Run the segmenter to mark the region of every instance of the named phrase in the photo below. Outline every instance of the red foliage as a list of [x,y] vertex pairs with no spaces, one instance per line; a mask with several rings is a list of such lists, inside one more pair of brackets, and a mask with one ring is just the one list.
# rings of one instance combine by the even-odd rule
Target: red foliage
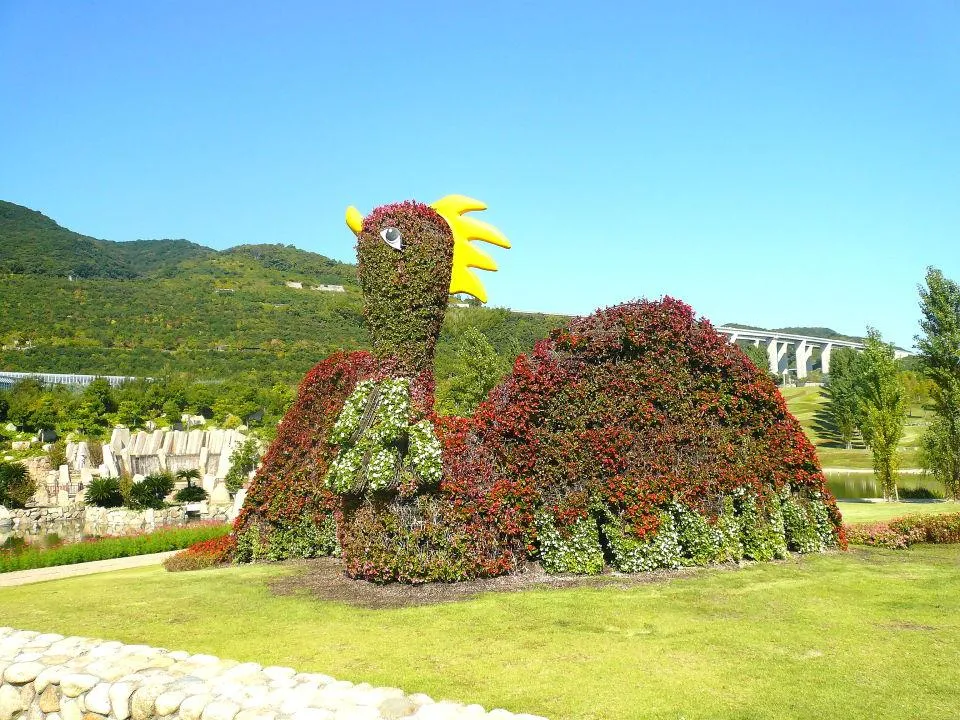
[[336,513],[347,573],[375,581],[449,580],[506,574],[536,550],[535,514],[548,510],[561,533],[601,503],[642,539],[658,530],[660,510],[670,503],[682,503],[709,518],[716,518],[725,496],[748,490],[764,502],[786,488],[794,494],[825,497],[841,548],[845,539],[836,505],[825,484],[814,450],[787,408],[775,385],[705,320],[697,320],[689,306],[671,298],[622,304],[573,321],[515,361],[513,372],[468,419],[431,417],[433,378],[427,370],[412,381],[413,415],[432,418],[443,446],[443,478],[439,487],[389,498],[340,499],[322,484],[333,450],[327,441],[339,411],[359,380],[399,374],[391,358],[375,362],[368,353],[337,354],[315,367],[306,377],[248,493],[247,502],[234,527],[237,532],[255,523],[268,539],[270,526],[289,525],[308,517],[318,522],[332,512]]
[[255,524],[259,527],[262,537],[269,538],[270,526],[298,524],[305,516],[319,523],[337,507],[339,499],[324,486],[323,482],[333,451],[328,441],[331,429],[346,400],[358,382],[375,373],[376,365],[370,353],[362,352],[335,353],[309,371],[300,385],[296,400],[281,422],[277,435],[248,489],[244,506],[234,524],[234,532],[238,533]]
[[236,547],[236,539],[232,534],[199,542],[180,552],[168,558],[164,562],[165,568],[170,571],[178,571],[202,569],[230,562],[233,558]]
[[560,527],[584,516],[589,498],[599,498],[641,538],[659,529],[659,509],[669,502],[680,502],[711,518],[719,512],[723,496],[745,488],[763,498],[788,486],[793,493],[825,496],[834,523],[840,533],[840,517],[823,477],[813,448],[788,410],[775,385],[705,320],[697,320],[689,306],[672,298],[623,304],[574,321],[537,345],[532,355],[517,358],[512,376],[494,390],[474,415],[476,441],[489,456],[488,466],[498,470],[495,486],[511,477],[510,497],[518,498],[510,516],[518,521],[517,533],[533,538],[532,509],[539,507],[551,509]]

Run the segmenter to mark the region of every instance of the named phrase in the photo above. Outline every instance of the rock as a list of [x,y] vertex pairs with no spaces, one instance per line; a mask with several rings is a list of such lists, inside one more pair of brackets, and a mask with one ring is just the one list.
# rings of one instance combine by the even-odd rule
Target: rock
[[180,704],[178,715],[183,720],[199,720],[204,709],[208,703],[213,699],[209,694],[200,694],[188,697]]
[[0,506],[0,528],[5,530],[13,526],[13,517],[9,510],[1,504]]
[[106,716],[97,713],[91,712],[85,712],[80,720],[107,720]]
[[156,713],[161,716],[166,715],[170,715],[176,712],[181,704],[187,697],[184,693],[176,691],[168,691],[159,695],[155,702]]
[[78,696],[97,685],[101,680],[94,675],[79,673],[73,673],[62,675],[60,683],[61,690],[65,696],[73,698]]
[[233,522],[239,514],[244,504],[247,492],[246,488],[241,488],[236,494],[233,501],[233,505],[227,519]]
[[232,503],[229,492],[224,483],[220,482],[214,488],[210,495],[209,501],[210,505],[231,505]]
[[134,692],[131,699],[130,708],[131,717],[135,720],[146,720],[154,716],[154,708],[157,697],[163,693],[165,689],[161,686],[155,685],[149,685],[138,688]]
[[88,692],[85,698],[85,703],[87,710],[104,715],[108,715],[111,710],[109,692],[111,686],[107,683],[100,682]]
[[202,720],[233,720],[241,708],[235,703],[225,700],[215,700],[209,704],[204,708],[201,716]]
[[283,680],[292,679],[296,674],[296,670],[290,667],[276,666],[268,666],[262,670],[263,675],[272,680]]
[[20,688],[21,701],[24,708],[30,707],[36,696],[36,692],[31,682]]
[[82,720],[83,712],[78,701],[75,699],[70,699],[61,701],[61,707],[59,713],[62,719],[63,720]]
[[407,697],[390,697],[380,703],[378,707],[380,714],[384,720],[396,720],[400,718],[404,718],[414,714],[420,706],[415,703]]
[[[332,711],[324,709],[314,708],[306,708],[295,712],[292,716],[292,720],[332,720],[336,717]],[[239,715],[235,720],[240,720]]]
[[32,682],[42,671],[46,669],[46,666],[40,662],[33,661],[31,662],[16,662],[10,665],[4,672],[3,678],[6,682],[18,685]]
[[135,689],[134,684],[127,682],[119,682],[111,685],[108,692],[111,707],[114,717],[118,720],[126,720],[130,715],[130,699]]
[[0,688],[0,720],[10,720],[23,709],[22,699],[18,690],[10,685],[2,685]]
[[52,685],[49,685],[41,692],[38,703],[40,708],[44,713],[59,712],[60,708],[60,695],[56,687]]
[[368,706],[356,706],[358,707],[346,708],[336,711],[334,716],[335,720],[381,720],[381,716],[375,709]]

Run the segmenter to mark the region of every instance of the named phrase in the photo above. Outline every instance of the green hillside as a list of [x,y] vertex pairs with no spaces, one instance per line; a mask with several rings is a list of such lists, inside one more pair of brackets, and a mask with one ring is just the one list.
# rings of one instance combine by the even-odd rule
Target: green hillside
[[[368,347],[355,266],[289,246],[270,244],[245,245],[219,252],[185,240],[114,242],[87,237],[64,228],[38,212],[0,200],[0,296],[4,299],[0,320],[0,370],[74,372],[154,376],[182,372],[211,380],[242,371],[279,371],[294,379],[335,350]],[[504,357],[529,348],[564,318],[471,307],[452,310],[439,345],[438,369],[443,367],[458,334],[468,325],[478,326]],[[346,292],[328,292],[312,288],[324,285],[343,285]],[[302,283],[302,288],[289,287],[287,282]]]

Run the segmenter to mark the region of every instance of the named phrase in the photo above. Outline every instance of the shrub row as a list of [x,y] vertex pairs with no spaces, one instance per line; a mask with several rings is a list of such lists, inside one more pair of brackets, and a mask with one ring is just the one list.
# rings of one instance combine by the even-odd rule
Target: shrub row
[[95,538],[45,549],[28,546],[18,551],[0,551],[0,572],[5,572],[79,563],[162,552],[189,547],[195,543],[225,536],[230,532],[230,525],[205,523],[179,528],[167,528],[144,534]]
[[897,549],[905,549],[915,543],[930,543],[941,544],[960,543],[960,513],[903,516],[886,522],[846,525],[848,543],[882,547]]

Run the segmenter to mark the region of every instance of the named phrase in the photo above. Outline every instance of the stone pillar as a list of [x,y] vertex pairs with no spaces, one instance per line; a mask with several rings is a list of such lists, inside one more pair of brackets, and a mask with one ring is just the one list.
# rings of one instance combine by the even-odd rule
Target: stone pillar
[[779,375],[783,373],[787,368],[787,356],[788,344],[780,341],[776,338],[772,338],[767,345],[767,352],[770,365],[770,372]]
[[797,378],[801,379],[806,377],[808,372],[808,365],[809,361],[812,356],[813,348],[806,340],[800,340],[796,347],[796,368]]
[[827,343],[822,350],[821,357],[821,370],[824,375],[830,374],[830,361],[833,343]]

